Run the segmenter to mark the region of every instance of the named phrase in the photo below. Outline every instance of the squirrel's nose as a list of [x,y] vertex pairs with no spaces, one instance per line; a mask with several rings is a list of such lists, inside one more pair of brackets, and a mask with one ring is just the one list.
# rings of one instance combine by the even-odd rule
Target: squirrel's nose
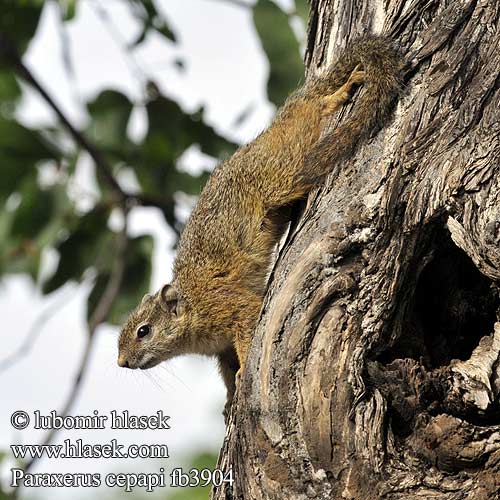
[[128,368],[130,367],[128,362],[129,361],[125,359],[125,357],[120,355],[117,362],[120,367]]

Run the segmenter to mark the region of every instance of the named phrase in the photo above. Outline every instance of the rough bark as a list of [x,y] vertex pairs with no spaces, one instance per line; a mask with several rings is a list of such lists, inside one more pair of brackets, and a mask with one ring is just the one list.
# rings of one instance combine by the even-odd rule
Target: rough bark
[[[212,499],[447,499],[500,499],[500,176],[499,73],[500,67],[499,2],[463,0],[312,0],[306,61],[310,75],[331,61],[336,49],[364,32],[386,33],[392,37],[409,60],[405,91],[398,103],[392,121],[358,149],[355,155],[329,176],[327,184],[310,196],[305,211],[287,238],[277,260],[220,457],[220,468],[233,468],[235,485],[214,489]],[[343,120],[337,115],[332,126]]]

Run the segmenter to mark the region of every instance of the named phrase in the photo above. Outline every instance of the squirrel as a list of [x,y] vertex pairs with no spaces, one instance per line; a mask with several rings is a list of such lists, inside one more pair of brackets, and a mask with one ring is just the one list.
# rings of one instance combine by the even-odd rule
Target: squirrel
[[[259,316],[274,248],[285,230],[287,222],[282,209],[303,198],[342,160],[352,154],[357,144],[383,125],[401,88],[401,60],[387,39],[379,36],[368,36],[359,39],[343,50],[337,60],[324,75],[310,80],[288,98],[271,125],[254,140],[236,151],[233,156],[216,167],[205,186],[180,238],[172,282],[153,295],[146,295],[138,307],[129,316],[120,333],[118,365],[122,367],[147,369],[178,355],[194,353],[216,356],[228,395],[225,412],[229,410],[239,376],[243,371],[254,328]],[[360,85],[367,87],[346,122],[322,136],[331,115],[349,100],[353,90]]]

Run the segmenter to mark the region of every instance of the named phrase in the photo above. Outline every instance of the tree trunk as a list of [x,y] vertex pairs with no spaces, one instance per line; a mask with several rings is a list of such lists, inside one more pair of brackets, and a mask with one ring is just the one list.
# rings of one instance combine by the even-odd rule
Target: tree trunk
[[[408,59],[404,90],[390,123],[359,147],[355,155],[329,176],[328,183],[309,197],[307,207],[279,254],[233,410],[219,462],[221,469],[233,468],[235,484],[214,489],[212,499],[402,499],[500,499],[500,227],[500,128],[499,124],[500,6],[499,0],[312,0],[306,61],[310,75],[329,63],[337,49],[366,31],[390,35]],[[343,116],[336,116],[332,126],[342,122]]]

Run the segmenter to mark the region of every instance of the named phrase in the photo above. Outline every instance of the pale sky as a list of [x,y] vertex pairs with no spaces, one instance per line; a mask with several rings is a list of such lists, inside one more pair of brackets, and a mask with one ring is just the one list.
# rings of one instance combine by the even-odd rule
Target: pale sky
[[[67,49],[73,64],[74,74],[69,76],[62,62],[61,34],[57,27],[57,11],[53,2],[47,2],[37,34],[24,60],[76,125],[84,126],[86,117],[79,102],[95,95],[105,88],[113,88],[125,93],[139,104],[141,99],[139,71],[153,77],[167,95],[175,98],[190,112],[204,105],[207,121],[229,137],[240,142],[251,140],[270,120],[274,111],[264,95],[268,66],[251,21],[251,11],[220,0],[164,0],[156,3],[165,13],[178,36],[179,44],[172,45],[158,36],[150,37],[136,53],[137,67],[131,67],[123,56],[117,38],[125,43],[135,37],[138,27],[121,1],[115,0],[81,0],[77,18],[66,26]],[[116,366],[117,329],[102,325],[98,330],[90,364],[73,415],[87,415],[96,409],[105,414],[126,409],[135,414],[150,415],[161,409],[171,416],[171,431],[67,431],[59,433],[56,442],[80,437],[89,443],[105,443],[116,437],[122,444],[167,443],[171,459],[134,461],[112,460],[40,460],[33,472],[95,472],[116,471],[157,472],[160,466],[177,467],[194,449],[218,451],[225,433],[221,413],[226,393],[213,360],[199,357],[179,358],[147,372],[127,371]],[[43,297],[25,276],[12,276],[0,281],[0,315],[4,323],[0,361],[16,350],[45,309],[53,310],[50,321],[44,323],[29,353],[7,371],[0,373],[0,450],[12,444],[32,444],[42,440],[44,432],[32,430],[15,431],[10,424],[10,414],[16,410],[49,412],[61,407],[70,388],[82,351],[85,333],[85,301],[89,286],[70,284],[49,297]],[[136,208],[131,218],[130,234],[151,234],[155,239],[153,291],[170,279],[172,234],[156,209]],[[54,121],[53,113],[31,93],[23,102],[19,113],[26,124]],[[40,491],[25,489],[21,498],[94,498],[97,493],[93,489]],[[77,196],[79,187],[92,188],[92,169],[85,159],[79,166],[75,182]],[[140,137],[145,128],[144,115],[138,106],[129,127],[131,136]],[[94,9],[97,4],[105,6],[112,19],[115,33],[113,38]],[[194,169],[208,162],[195,150],[184,157],[183,168]],[[255,109],[245,125],[236,129],[233,122],[251,104]],[[117,489],[100,488],[99,498],[119,493]],[[185,71],[179,72],[173,63],[179,57],[185,62]],[[3,485],[10,475],[8,462],[2,469]],[[293,2],[283,1],[282,5],[288,6]]]

